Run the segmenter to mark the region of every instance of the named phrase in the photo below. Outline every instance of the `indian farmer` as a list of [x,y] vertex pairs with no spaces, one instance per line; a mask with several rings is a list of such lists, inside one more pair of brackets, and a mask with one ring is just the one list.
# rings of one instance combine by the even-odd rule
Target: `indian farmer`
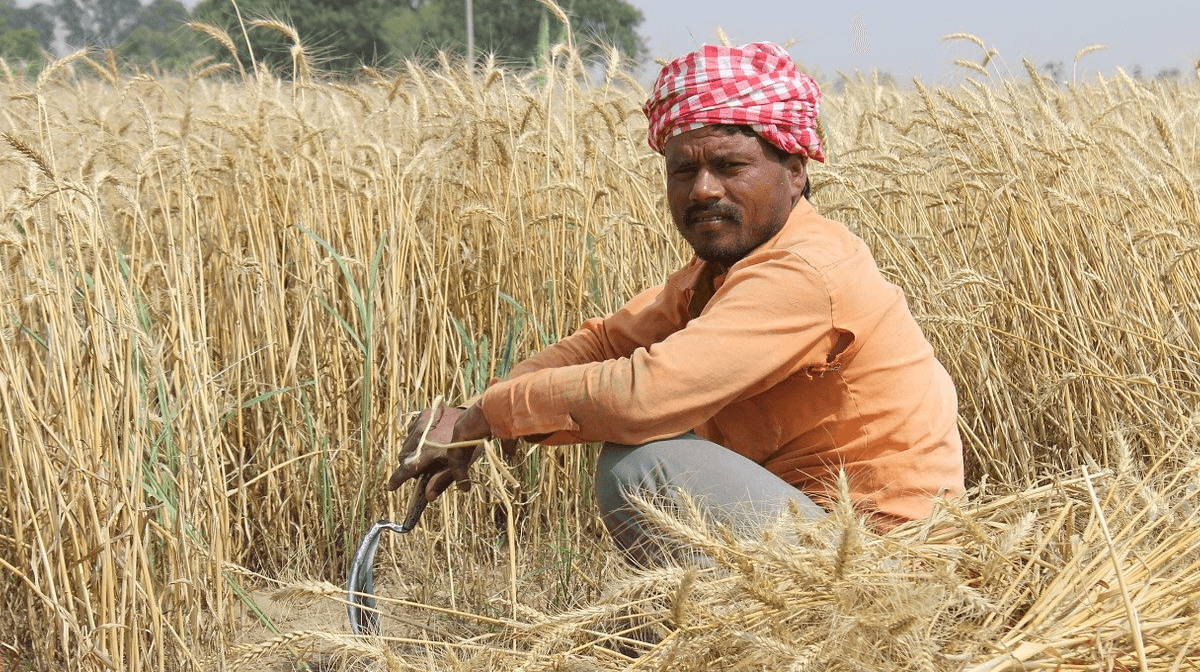
[[434,419],[428,436],[441,444],[487,438],[524,439],[547,445],[602,442],[595,479],[599,510],[615,541],[635,563],[660,561],[651,533],[627,498],[633,492],[670,503],[685,491],[712,517],[739,528],[751,528],[786,510],[790,499],[812,518],[822,516],[844,470],[855,507],[881,529],[929,515],[936,498],[964,493],[962,447],[956,424],[957,404],[953,383],[911,315],[902,289],[884,280],[864,242],[839,223],[823,218],[809,201],[808,160],[824,161],[817,126],[820,91],[777,44],[756,43],[737,48],[707,45],[664,66],[645,106],[651,146],[665,157],[666,192],[674,224],[696,255],[662,284],[643,291],[615,313],[586,321],[575,333],[520,364],[465,408],[426,409],[414,422],[388,489],[432,470],[425,497],[432,500],[454,481],[467,490],[469,465],[481,451],[420,446],[422,430]]

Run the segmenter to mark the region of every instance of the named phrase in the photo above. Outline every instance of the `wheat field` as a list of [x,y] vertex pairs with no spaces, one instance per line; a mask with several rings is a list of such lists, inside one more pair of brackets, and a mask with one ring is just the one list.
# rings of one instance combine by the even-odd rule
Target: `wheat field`
[[386,539],[377,564],[384,636],[351,636],[341,587],[356,541],[377,517],[402,518],[409,494],[382,491],[412,413],[439,394],[462,400],[523,357],[660,280],[688,258],[664,203],[661,159],[645,145],[644,92],[615,55],[599,69],[560,46],[544,68],[524,75],[489,64],[411,64],[345,81],[321,76],[297,42],[295,71],[277,74],[212,62],[179,76],[132,75],[97,53],[66,56],[28,82],[3,64],[0,90],[0,668],[7,670],[968,670],[1186,670],[1200,668],[1200,82],[1139,82],[1120,73],[1073,86],[1047,81],[1026,63],[1007,70],[989,54],[953,84],[896,86],[863,77],[826,94],[822,124],[830,161],[813,169],[813,204],[866,239],[886,276],[906,290],[912,310],[957,384],[971,497],[883,536],[863,527],[846,505],[818,524],[785,518],[761,539],[739,540],[694,518],[655,515],[663,532],[706,551],[714,566],[632,571],[613,552],[594,513],[589,475],[595,447],[524,448],[515,460],[477,463],[478,488],[441,498],[411,535]]

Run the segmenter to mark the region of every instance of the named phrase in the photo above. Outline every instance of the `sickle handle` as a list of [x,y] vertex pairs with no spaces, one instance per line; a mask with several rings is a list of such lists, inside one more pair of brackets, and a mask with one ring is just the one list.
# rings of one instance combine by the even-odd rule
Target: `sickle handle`
[[428,504],[425,494],[427,486],[433,475],[432,471],[421,475],[417,482],[417,486],[410,504],[409,512],[401,526],[403,532],[408,532],[415,528],[423,512]]

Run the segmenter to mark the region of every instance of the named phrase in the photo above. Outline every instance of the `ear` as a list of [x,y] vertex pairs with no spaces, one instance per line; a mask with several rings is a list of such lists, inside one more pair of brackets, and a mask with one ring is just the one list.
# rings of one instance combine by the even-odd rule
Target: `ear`
[[808,158],[800,154],[792,154],[787,156],[784,162],[785,170],[787,174],[788,186],[791,193],[793,205],[798,202],[808,181],[806,166]]

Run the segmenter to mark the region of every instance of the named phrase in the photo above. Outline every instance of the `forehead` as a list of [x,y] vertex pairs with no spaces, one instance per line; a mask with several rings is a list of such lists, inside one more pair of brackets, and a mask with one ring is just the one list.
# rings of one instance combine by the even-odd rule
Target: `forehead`
[[668,163],[732,154],[748,154],[753,157],[764,155],[761,139],[756,135],[747,135],[717,128],[713,126],[706,126],[699,129],[695,129],[670,138],[665,145],[665,157]]

